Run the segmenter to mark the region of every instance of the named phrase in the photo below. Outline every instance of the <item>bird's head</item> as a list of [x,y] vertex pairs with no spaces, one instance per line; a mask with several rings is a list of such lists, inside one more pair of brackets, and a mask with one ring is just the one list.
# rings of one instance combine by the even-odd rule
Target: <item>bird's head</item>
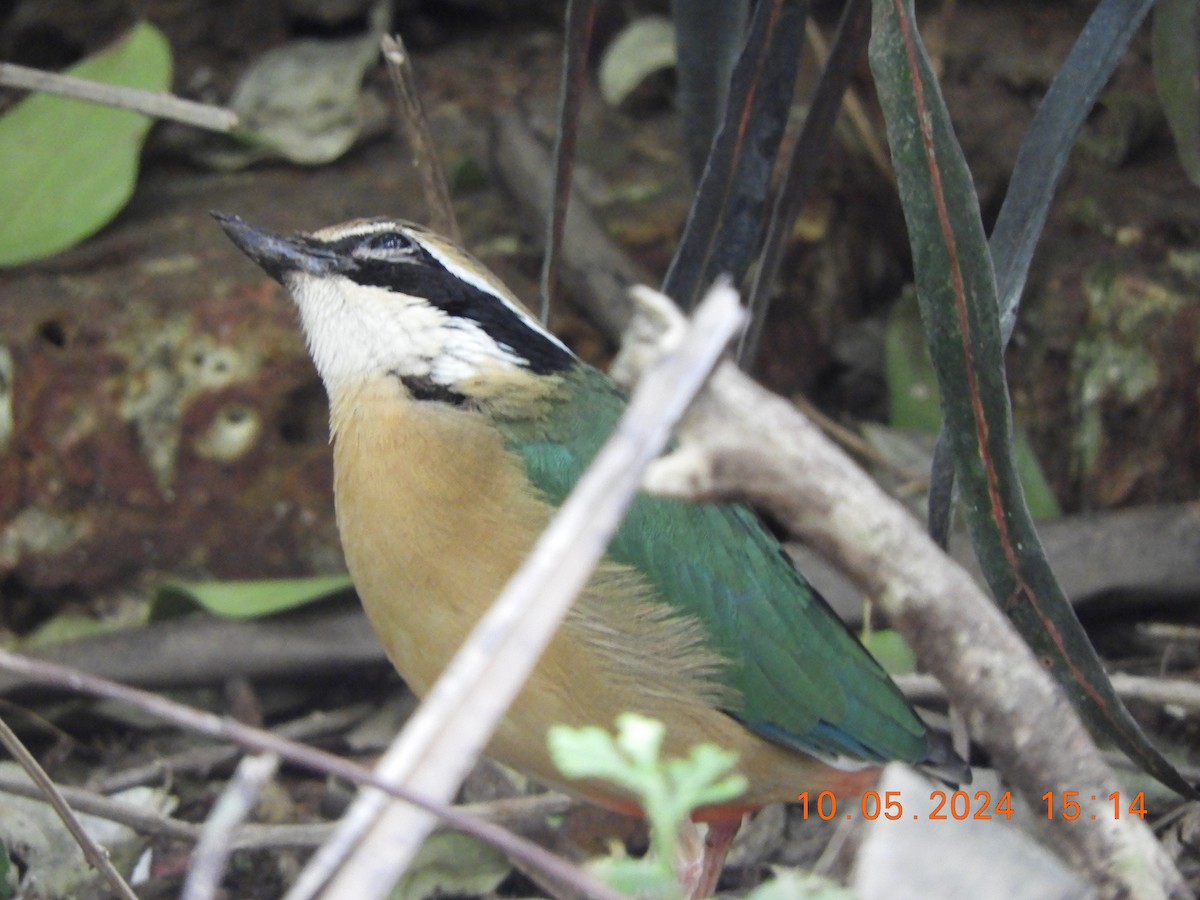
[[283,236],[258,229],[236,216],[213,213],[224,230],[247,255],[287,288],[298,307],[311,354],[330,395],[363,380],[386,375],[399,379],[414,398],[455,402],[493,398],[499,387],[520,388],[566,371],[577,362],[569,350],[531,317],[512,294],[486,267],[449,241],[415,224],[387,219],[356,220],[308,233]]

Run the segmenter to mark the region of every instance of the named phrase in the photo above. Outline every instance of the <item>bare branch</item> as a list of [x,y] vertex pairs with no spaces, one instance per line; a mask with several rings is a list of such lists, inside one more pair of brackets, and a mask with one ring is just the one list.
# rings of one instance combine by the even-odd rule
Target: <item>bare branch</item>
[[[178,753],[160,757],[141,765],[113,773],[97,781],[91,782],[93,789],[102,794],[114,793],[132,787],[161,781],[165,778],[183,773],[206,773],[237,758],[241,752],[236,746],[227,743],[197,747]],[[307,741],[346,730],[350,725],[361,720],[371,707],[364,703],[358,703],[335,710],[318,710],[270,729],[273,734],[294,741]]]
[[384,35],[381,42],[383,55],[399,104],[398,129],[406,139],[413,155],[413,165],[418,171],[429,215],[428,226],[461,244],[461,234],[443,171],[421,102],[409,56],[399,35]]
[[0,87],[6,87],[31,90],[113,107],[128,109],[154,118],[169,120],[215,132],[231,133],[239,127],[239,117],[229,109],[183,99],[170,94],[108,84],[61,74],[42,71],[11,63],[0,63]]
[[571,194],[578,133],[578,123],[587,76],[588,63],[597,6],[596,0],[568,0],[559,98],[558,121],[553,155],[554,163],[554,180],[553,201],[546,225],[545,251],[541,275],[539,318],[543,324],[548,323],[557,290],[558,266]]
[[[176,819],[146,809],[140,806],[107,797],[89,790],[61,785],[58,789],[71,808],[81,813],[123,824],[144,835],[194,842],[200,838],[200,828],[194,824]],[[49,802],[37,787],[29,782],[0,773],[0,792]]]
[[238,766],[233,777],[214,805],[204,826],[201,838],[194,851],[191,866],[181,894],[182,900],[208,900],[216,896],[234,846],[234,833],[253,812],[264,789],[277,772],[280,760],[276,754],[265,753],[244,758]]
[[13,672],[32,682],[122,702],[188,730],[237,743],[250,750],[275,753],[285,760],[312,770],[333,775],[360,785],[369,785],[429,812],[451,828],[476,837],[560,883],[571,885],[574,890],[593,896],[609,897],[614,896],[580,870],[546,850],[490,822],[476,819],[460,809],[427,799],[425,795],[390,784],[362,766],[322,750],[284,739],[275,734],[181,704],[151,693],[132,688],[65,666],[34,659],[0,648],[0,670]]
[[55,811],[65,826],[82,850],[85,857],[91,865],[99,871],[118,895],[127,900],[137,900],[136,895],[113,865],[106,850],[98,845],[88,833],[48,775],[7,724],[0,718],[0,742],[26,772]]
[[[1161,706],[1173,706],[1192,714],[1200,713],[1200,684],[1187,679],[1129,675],[1124,673],[1112,673],[1111,678],[1114,688],[1122,700],[1147,702]],[[908,699],[926,701],[946,698],[945,692],[935,677],[924,675],[902,675],[895,679]]]
[[[60,792],[74,811],[125,825],[143,835],[195,843],[201,839],[201,826],[80,788],[59,785]],[[564,815],[582,802],[558,793],[546,793],[455,807],[462,814],[521,833],[544,824],[547,817]],[[333,832],[334,823],[319,823],[270,825],[250,824],[241,826],[232,836],[233,849],[312,848],[322,845]],[[30,781],[0,773],[0,792],[48,802],[43,792]]]

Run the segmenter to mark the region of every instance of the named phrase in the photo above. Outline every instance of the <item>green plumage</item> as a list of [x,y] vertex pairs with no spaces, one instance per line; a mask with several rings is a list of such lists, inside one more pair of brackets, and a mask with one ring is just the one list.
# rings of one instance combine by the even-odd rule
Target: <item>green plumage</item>
[[[843,756],[872,761],[903,760],[920,763],[932,755],[926,730],[890,678],[786,559],[778,543],[747,508],[731,505],[696,505],[639,494],[609,548],[610,557],[643,573],[666,603],[703,624],[714,650],[731,662],[718,676],[733,698],[725,711],[768,739],[824,757]],[[530,480],[553,504],[559,506],[611,432],[624,409],[626,401],[606,376],[582,363],[564,376],[567,388],[562,398],[538,410],[537,419],[502,419],[497,422],[510,448],[523,457]]]

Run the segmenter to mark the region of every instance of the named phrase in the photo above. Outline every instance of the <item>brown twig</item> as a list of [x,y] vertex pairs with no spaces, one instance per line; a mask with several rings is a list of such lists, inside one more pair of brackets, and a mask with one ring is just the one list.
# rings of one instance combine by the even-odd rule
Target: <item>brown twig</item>
[[15,734],[4,721],[0,718],[0,742],[30,777],[48,803],[52,806],[65,826],[82,850],[85,857],[92,866],[96,868],[119,896],[128,900],[137,900],[136,895],[113,865],[106,850],[97,844],[78,819],[57,787]]
[[[114,773],[93,784],[92,788],[100,794],[110,794],[136,786],[155,782],[167,776],[185,773],[204,773],[238,758],[242,753],[236,746],[225,744],[198,747],[168,756],[155,759],[145,764]],[[320,710],[270,729],[272,733],[288,740],[306,742],[342,731],[363,718],[371,708],[368,704],[359,703],[336,710]]]
[[[1132,675],[1124,673],[1112,673],[1111,680],[1119,696],[1124,700],[1140,701],[1161,706],[1174,706],[1190,714],[1200,713],[1200,685],[1193,681],[1183,679]],[[928,675],[909,675],[895,676],[896,683],[910,700],[921,701],[946,700],[946,693],[936,678]]]
[[797,407],[835,441],[848,451],[866,462],[887,470],[898,478],[905,485],[915,484],[918,488],[922,481],[927,482],[927,476],[900,465],[892,458],[881,452],[856,432],[844,426],[824,413],[805,397],[798,395],[791,398]]
[[128,109],[154,118],[170,120],[215,132],[231,133],[239,127],[238,115],[228,109],[183,99],[170,94],[102,83],[61,74],[42,71],[11,63],[0,63],[0,86],[41,92],[108,106]]
[[[670,433],[744,319],[736,293],[728,283],[717,283],[702,302],[690,324],[681,323],[662,344],[673,350],[640,382],[614,432],[489,611],[483,616],[375,770],[392,783],[414,785],[440,799],[454,792],[511,703],[603,553],[639,486],[642,472],[667,443]],[[311,898],[329,880],[329,895],[366,900],[386,896],[434,825],[429,814],[387,801],[376,792],[362,792],[343,820],[339,833],[310,863],[288,898]],[[659,306],[662,296],[642,289],[638,299]]]
[[203,828],[201,838],[195,848],[188,874],[181,893],[181,900],[208,900],[216,896],[230,856],[235,846],[234,839],[235,832],[253,812],[264,789],[277,772],[280,760],[276,754],[265,753],[243,758],[234,775],[212,808]]
[[413,154],[413,165],[418,170],[428,212],[428,226],[457,242],[461,243],[461,233],[436,149],[421,102],[409,56],[399,35],[384,35],[381,42],[383,55],[398,101],[397,129],[406,137]]
[[[202,838],[202,826],[81,788],[59,785],[58,790],[74,811],[125,825],[143,835],[194,843]],[[547,817],[564,815],[580,802],[557,793],[547,793],[456,807],[461,813],[521,833],[544,823]],[[271,825],[255,824],[242,825],[232,836],[232,847],[239,850],[319,847],[333,834],[334,822]],[[43,792],[29,781],[0,773],[0,792],[48,802]]]
[[555,138],[553,202],[547,219],[544,261],[541,271],[539,317],[544,324],[548,322],[557,287],[559,260],[571,194],[578,129],[578,121],[587,74],[587,66],[596,14],[597,0],[568,0],[558,112],[558,127]]
[[[200,838],[200,828],[194,824],[147,810],[140,806],[107,797],[89,790],[66,786],[59,786],[58,790],[71,807],[79,812],[125,825],[144,835],[194,842]],[[41,791],[31,783],[0,773],[0,792],[35,799],[46,800]]]
[[285,760],[312,770],[334,775],[360,785],[368,785],[427,811],[440,819],[445,825],[477,838],[584,894],[607,897],[615,896],[578,869],[551,853],[492,823],[475,819],[459,810],[429,799],[424,795],[391,784],[363,767],[328,752],[283,739],[278,736],[211,713],[203,712],[154,694],[125,686],[65,666],[34,659],[0,648],[0,669],[16,673],[34,682],[122,702],[183,728],[213,737],[232,741],[250,750],[276,753]]
[[[855,88],[851,86],[847,89],[844,99],[844,108],[868,155],[879,171],[889,182],[894,184],[895,177],[890,158]],[[829,47],[817,23],[810,16],[806,23],[806,38],[819,65],[824,65],[829,56]]]

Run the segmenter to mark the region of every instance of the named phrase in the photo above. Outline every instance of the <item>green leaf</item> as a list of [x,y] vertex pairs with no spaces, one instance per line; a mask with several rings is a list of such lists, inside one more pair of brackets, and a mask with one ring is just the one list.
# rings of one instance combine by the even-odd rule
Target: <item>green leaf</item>
[[[141,148],[152,120],[135,112],[43,94],[32,94],[0,117],[0,196],[5,197],[5,215],[0,218],[0,266],[12,266],[57,253],[82,241],[108,223],[130,198],[135,185]],[[67,70],[73,76],[116,85],[158,91],[169,89],[171,77],[171,53],[164,35],[148,23],[140,23],[114,45]]]
[[915,292],[906,290],[890,311],[885,332],[885,378],[889,408],[888,422],[892,427],[934,434],[940,429],[942,421],[940,396],[925,341]]
[[879,629],[860,635],[863,645],[891,676],[916,672],[916,661],[911,649],[899,632],[893,629]]
[[[695,808],[729,802],[745,791],[747,784],[745,777],[730,772],[737,760],[736,754],[710,745],[694,746],[687,759],[659,760],[665,730],[662,723],[633,713],[625,713],[617,717],[618,735],[616,739],[598,727],[590,726],[577,729],[558,725],[549,730],[548,741],[551,756],[560,770],[570,778],[596,778],[610,781],[634,795],[644,811],[650,826],[653,867],[670,876],[679,828]],[[635,881],[643,875],[639,866],[616,866],[623,882],[627,878]]]
[[1154,73],[1159,97],[1176,142],[1178,155],[1189,178],[1195,184],[1200,185],[1200,3],[1195,0],[1159,0],[1154,13],[1152,45]]
[[748,16],[749,0],[673,0],[670,6],[676,34],[678,99],[687,156],[694,180],[700,181],[713,140],[724,113],[730,88],[731,75],[738,57]]
[[1020,148],[1007,191],[989,242],[995,268],[1004,345],[1009,341],[1034,251],[1059,181],[1080,131],[1092,108],[1154,0],[1100,0],[1041,102]]
[[577,729],[557,725],[548,731],[549,749],[555,764],[563,774],[572,779],[597,778],[604,779],[634,791],[642,791],[645,787],[639,772],[624,759],[611,736],[601,728],[593,725]]
[[402,878],[389,894],[389,900],[425,900],[429,898],[454,896],[479,897],[491,895],[510,872],[511,866],[506,856],[494,847],[466,834],[448,831],[433,834],[424,843]]
[[643,900],[683,900],[684,895],[673,872],[650,859],[639,859],[626,856],[603,857],[589,864],[587,868],[604,883],[625,895]]
[[[712,147],[680,241],[663,282],[663,292],[688,310],[717,275],[725,273],[737,284],[746,273],[757,251],[771,175],[790,111],[808,9],[807,0],[763,0],[755,6],[747,37],[734,70],[723,122]],[[685,67],[684,43],[680,41],[681,78]]]
[[1192,787],[1149,741],[1115,693],[1099,659],[1050,568],[1025,501],[1013,453],[1013,430],[1006,382],[996,280],[973,185],[915,23],[911,0],[875,0],[870,60],[884,114],[912,249],[919,304],[941,394],[946,427],[973,544],[992,593],[1093,730],[1110,738],[1155,777],[1186,796],[1196,796]]
[[1062,513],[1058,500],[1046,477],[1032,445],[1024,428],[1017,425],[1014,436],[1014,460],[1023,489],[1027,506],[1031,515],[1036,519],[1051,519],[1060,517]]
[[22,649],[55,645],[111,632],[123,626],[113,620],[104,620],[82,613],[69,611],[60,613],[38,626],[34,631],[24,637],[20,643]]
[[0,842],[0,900],[9,900],[14,894],[16,886],[14,881],[10,858],[9,858],[7,849],[3,842]]
[[258,618],[299,607],[352,588],[352,583],[348,576],[322,576],[313,578],[193,583],[173,582],[160,586],[156,599],[154,618],[161,618],[177,611],[180,606],[197,605],[216,615],[231,618]]
[[[892,427],[935,434],[940,430],[942,421],[940,393],[924,336],[916,294],[906,291],[892,309],[885,332],[885,375],[889,404],[889,423]],[[1037,519],[1058,518],[1061,514],[1061,508],[1023,428],[1017,426],[1015,430],[1015,456],[1017,469],[1031,514]]]
[[[1042,100],[1022,144],[989,243],[996,276],[1002,336],[1005,347],[1011,337],[1033,254],[1060,179],[1085,120],[1154,0],[1100,0]],[[943,547],[947,544],[954,475],[945,435],[939,435],[932,472],[929,514],[931,536]],[[1031,500],[1030,505],[1036,516],[1050,515]],[[1038,481],[1045,487],[1039,468]],[[1027,492],[1033,483],[1026,480]]]
[[795,869],[785,869],[775,868],[774,877],[758,886],[746,895],[746,900],[854,900],[858,896],[855,892],[819,875]]

